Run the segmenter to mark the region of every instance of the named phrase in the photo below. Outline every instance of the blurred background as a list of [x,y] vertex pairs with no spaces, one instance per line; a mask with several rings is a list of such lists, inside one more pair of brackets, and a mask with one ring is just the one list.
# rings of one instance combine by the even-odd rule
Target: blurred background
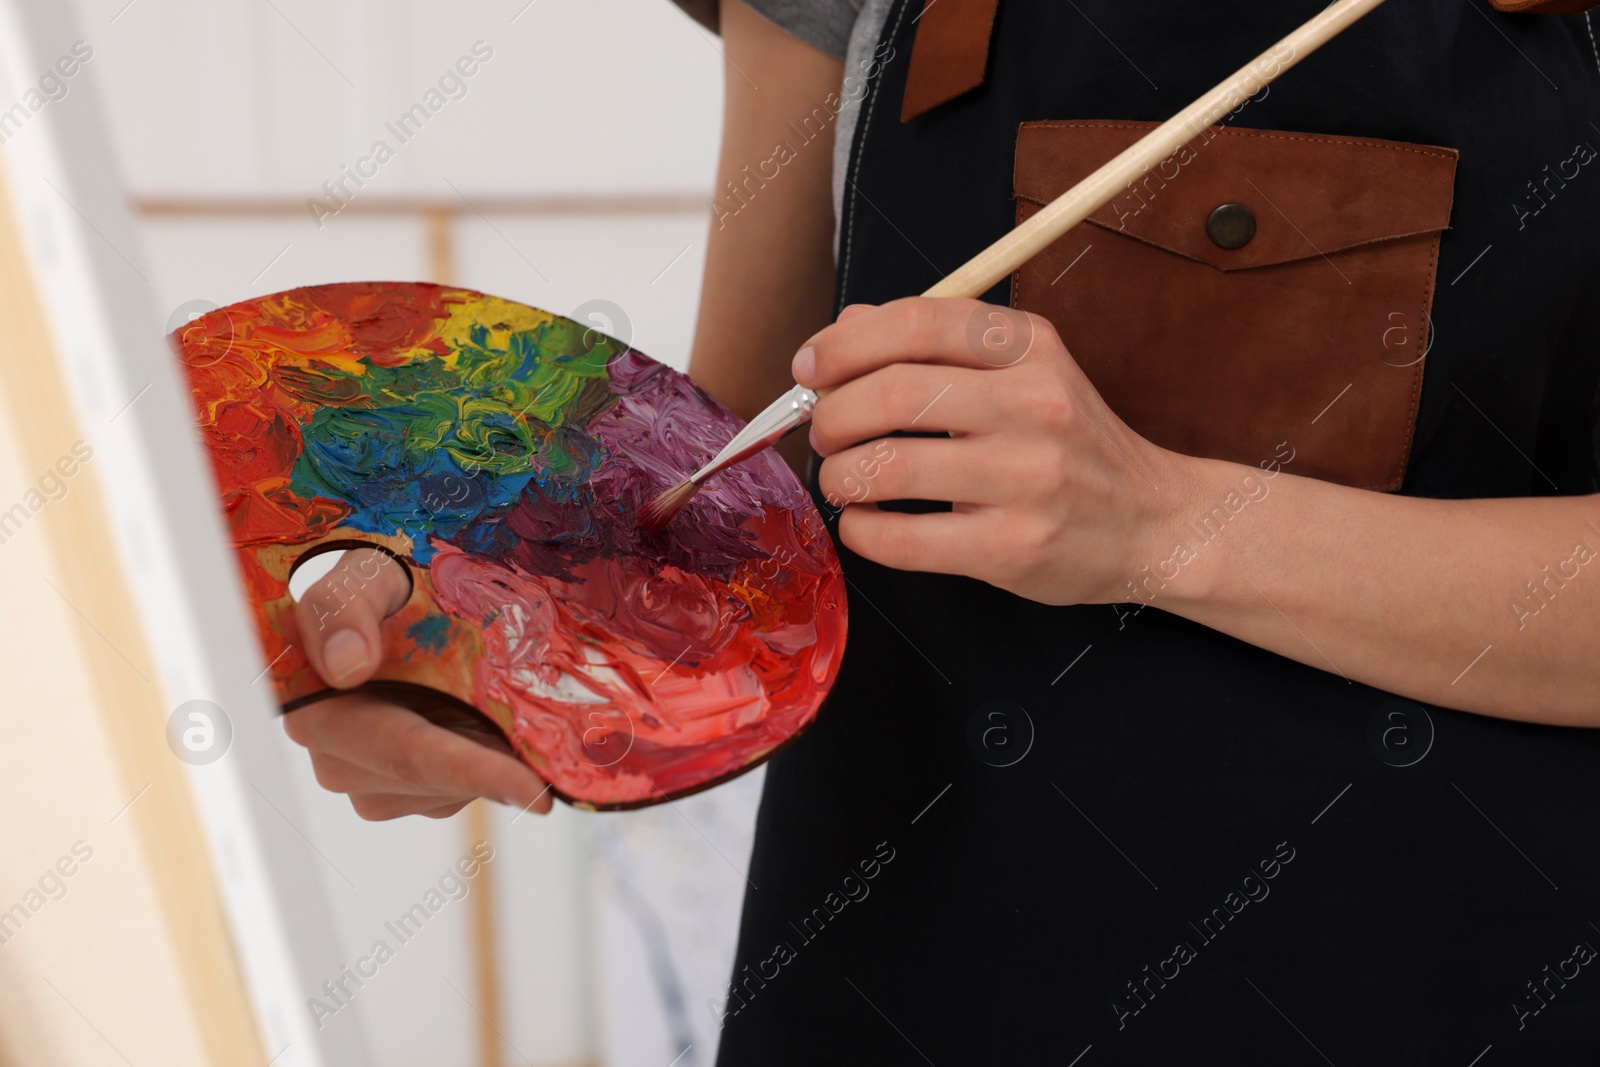
[[[152,339],[211,307],[307,283],[378,278],[460,284],[564,314],[598,307],[596,324],[680,369],[687,361],[705,247],[724,65],[717,39],[666,0],[70,0],[51,25],[73,36],[33,42],[0,85],[0,161],[23,159],[75,108],[97,111],[100,123],[58,128],[66,142],[99,128],[106,144],[72,149],[107,161],[91,200],[61,180],[62,215],[109,264],[101,280],[147,310]],[[234,728],[258,767],[280,767],[241,786],[238,811],[197,787],[208,848],[234,943],[282,940],[245,953],[244,975],[266,1064],[321,1063],[299,1031],[337,1028],[376,1065],[710,1065],[733,951],[760,772],[679,803],[635,813],[590,815],[560,806],[547,818],[478,805],[449,820],[366,823],[315,783],[305,753],[269,729]],[[0,850],[0,909],[13,905],[80,837],[99,850],[20,930],[0,929],[0,1058],[23,1064],[209,1063],[203,1020],[184,1022],[182,960],[164,948],[183,918],[160,920],[161,883],[133,835],[143,793],[114,766],[80,659],[100,635],[130,667],[143,662],[56,572],[46,522],[17,530],[0,553],[12,741],[0,759],[0,801],[31,814]],[[482,871],[331,1018],[315,1017],[316,967],[251,963],[309,951],[349,965],[482,840],[494,851]],[[2,117],[57,52],[80,58],[63,95],[7,127]],[[0,438],[0,502],[19,500],[40,477],[15,421]],[[249,895],[272,881],[297,887],[274,931],[251,933]],[[146,632],[159,699],[174,706],[185,654]],[[251,864],[223,854],[233,829],[279,873],[250,880]]]

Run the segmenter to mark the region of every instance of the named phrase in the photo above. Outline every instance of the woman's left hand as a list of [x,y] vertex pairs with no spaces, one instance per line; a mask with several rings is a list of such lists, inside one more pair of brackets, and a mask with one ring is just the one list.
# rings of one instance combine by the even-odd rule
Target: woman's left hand
[[[1145,565],[1165,558],[1172,545],[1183,503],[1195,492],[1191,461],[1142,439],[1109,410],[1045,318],[967,299],[909,298],[878,306],[853,305],[810,340],[793,361],[796,381],[825,393],[813,412],[811,444],[824,459],[818,479],[826,501],[841,509],[839,538],[859,555],[894,568],[971,576],[1030,599],[1050,604],[1113,603],[1130,599],[1127,582]],[[880,510],[876,502],[893,500],[951,501],[954,511],[916,514]],[[888,438],[895,431],[946,431],[950,437]]]

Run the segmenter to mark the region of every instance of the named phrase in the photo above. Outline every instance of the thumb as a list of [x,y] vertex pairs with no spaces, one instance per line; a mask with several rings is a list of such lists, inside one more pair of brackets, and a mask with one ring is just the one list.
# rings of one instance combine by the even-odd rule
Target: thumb
[[332,569],[305,591],[294,607],[299,631],[313,667],[328,684],[345,689],[365,682],[378,668],[382,645],[379,623],[404,605],[411,592],[411,578],[405,565],[389,553],[374,549],[357,549],[344,552]]

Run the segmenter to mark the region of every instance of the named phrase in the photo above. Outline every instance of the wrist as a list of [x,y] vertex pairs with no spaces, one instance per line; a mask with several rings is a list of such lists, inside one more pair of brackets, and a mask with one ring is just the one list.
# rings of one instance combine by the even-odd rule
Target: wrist
[[1193,457],[1161,449],[1159,462],[1150,478],[1156,487],[1142,537],[1135,538],[1135,555],[1126,580],[1118,586],[1114,599],[1178,611],[1180,604],[1202,602],[1213,595],[1222,558],[1218,542],[1234,521],[1267,493],[1266,472],[1230,462]]

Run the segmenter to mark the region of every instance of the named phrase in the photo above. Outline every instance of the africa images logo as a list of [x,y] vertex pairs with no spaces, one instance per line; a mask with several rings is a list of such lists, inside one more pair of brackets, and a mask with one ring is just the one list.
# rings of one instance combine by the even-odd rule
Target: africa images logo
[[1430,752],[1434,741],[1434,724],[1428,710],[1421,705],[1407,700],[1397,699],[1386,702],[1375,709],[1369,718],[1367,726],[1367,738],[1370,749],[1379,760],[1391,767],[1404,768],[1420,763]]

